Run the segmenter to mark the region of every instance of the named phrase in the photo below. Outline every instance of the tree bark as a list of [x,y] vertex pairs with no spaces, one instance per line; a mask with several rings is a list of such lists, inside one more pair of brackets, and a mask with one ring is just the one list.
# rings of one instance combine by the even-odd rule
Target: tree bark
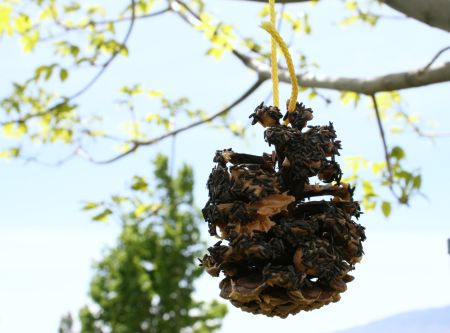
[[384,0],[383,2],[394,9],[410,17],[420,21],[428,25],[450,32],[450,0]]
[[[385,4],[409,17],[413,18],[430,26],[435,27],[450,32],[450,0],[380,0]],[[311,0],[277,0],[278,3],[294,3],[307,2]],[[267,2],[267,0],[248,0],[246,1],[261,2]]]

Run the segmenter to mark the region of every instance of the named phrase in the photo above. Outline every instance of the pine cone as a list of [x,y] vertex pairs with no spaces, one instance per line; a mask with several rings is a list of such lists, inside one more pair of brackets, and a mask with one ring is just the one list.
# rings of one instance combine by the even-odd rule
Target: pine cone
[[[296,111],[285,116],[292,126],[280,125],[281,114],[276,107],[266,107],[262,102],[251,116],[254,124],[259,123],[267,128],[264,134],[265,140],[276,148],[273,153],[260,156],[236,153],[229,149],[217,151],[214,160],[217,164],[210,175],[208,182],[209,200],[202,211],[211,235],[218,236],[223,240],[210,247],[200,263],[213,276],[219,276],[221,271],[225,277],[220,283],[221,297],[230,300],[233,305],[251,313],[284,318],[291,314],[314,309],[338,300],[353,277],[348,274],[361,259],[363,254],[362,243],[365,239],[364,228],[351,219],[360,217],[361,212],[358,202],[353,201],[353,187],[340,182],[342,174],[339,164],[334,160],[341,147],[332,124],[325,126],[309,126],[305,129],[307,122],[312,119],[312,110],[298,103]],[[309,178],[317,176],[324,184],[310,185]],[[324,197],[319,201],[309,201],[315,197]]]

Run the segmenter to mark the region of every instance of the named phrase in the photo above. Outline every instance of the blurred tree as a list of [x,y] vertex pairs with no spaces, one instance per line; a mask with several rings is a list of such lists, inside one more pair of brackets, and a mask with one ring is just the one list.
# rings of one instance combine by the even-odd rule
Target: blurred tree
[[[116,217],[122,222],[123,228],[116,246],[108,250],[104,258],[95,265],[96,272],[90,287],[90,296],[95,305],[82,307],[79,314],[83,333],[108,332],[120,333],[155,332],[185,332],[202,333],[213,332],[221,326],[221,321],[227,312],[226,306],[215,301],[208,303],[193,300],[194,281],[201,275],[203,270],[194,263],[204,249],[198,226],[199,213],[193,206],[193,198],[192,193],[193,179],[192,169],[185,165],[179,171],[177,176],[172,178],[168,172],[168,159],[159,154],[155,161],[154,188],[149,187],[149,181],[143,177],[134,176],[130,196],[113,196],[109,202],[97,203],[90,202],[85,205],[85,210],[99,210],[93,220],[104,221],[111,217]],[[62,319],[60,332],[70,332],[72,323],[71,317]]]
[[70,313],[69,313],[64,316],[61,319],[58,331],[58,333],[73,333],[73,321],[72,317]]

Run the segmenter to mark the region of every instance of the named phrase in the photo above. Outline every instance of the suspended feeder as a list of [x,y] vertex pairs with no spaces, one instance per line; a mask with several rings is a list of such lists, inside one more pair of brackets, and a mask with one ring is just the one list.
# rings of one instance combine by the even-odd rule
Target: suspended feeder
[[[234,152],[232,149],[218,150],[213,160],[216,164],[209,177],[207,184],[209,199],[202,211],[211,235],[222,239],[209,248],[200,263],[210,275],[217,277],[221,273],[225,276],[220,283],[220,296],[229,300],[235,306],[247,312],[285,318],[290,314],[316,309],[340,299],[340,294],[347,289],[347,283],[354,279],[349,273],[360,260],[363,254],[362,243],[365,239],[364,228],[353,220],[361,215],[359,203],[353,200],[353,188],[341,181],[342,172],[335,158],[341,148],[341,144],[331,123],[323,126],[308,126],[308,122],[313,119],[313,111],[297,101],[298,87],[291,58],[284,42],[274,28],[274,15],[270,15],[273,23],[264,23],[262,27],[272,35],[272,50],[276,52],[275,43],[279,45],[286,59],[291,77],[293,90],[284,117],[278,106],[278,86],[274,79],[274,106],[259,105],[251,115],[253,125],[257,123],[265,127],[264,140],[275,149],[272,153],[259,156]],[[272,52],[272,78],[277,77],[277,60]],[[275,13],[271,1],[271,13]]]

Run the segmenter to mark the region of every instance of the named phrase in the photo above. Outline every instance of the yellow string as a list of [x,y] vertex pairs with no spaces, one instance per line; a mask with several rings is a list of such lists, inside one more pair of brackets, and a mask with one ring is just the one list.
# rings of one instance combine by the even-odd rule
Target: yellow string
[[260,26],[269,33],[276,42],[280,48],[285,58],[287,65],[291,81],[292,89],[288,107],[288,112],[292,112],[295,111],[297,101],[298,93],[298,83],[292,59],[287,46],[281,36],[276,30],[274,25],[269,22],[265,22]]
[[[271,42],[271,71],[273,91],[273,102],[274,106],[279,107],[279,92],[278,83],[279,85],[278,76],[278,72],[277,49],[277,44],[275,39],[272,35]],[[269,0],[270,23],[275,27],[276,16],[275,9],[275,0]]]

